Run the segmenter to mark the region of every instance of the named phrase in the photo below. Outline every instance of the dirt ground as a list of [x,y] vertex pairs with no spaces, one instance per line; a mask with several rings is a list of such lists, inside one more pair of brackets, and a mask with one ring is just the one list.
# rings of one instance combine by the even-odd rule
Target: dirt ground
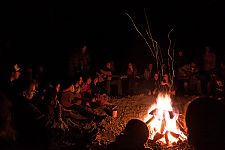
[[[117,118],[112,118],[114,117],[109,116],[101,122],[102,129],[99,131],[95,142],[95,145],[106,147],[110,142],[114,141],[116,136],[120,134],[121,132],[125,127],[127,123],[130,119],[139,119],[144,121],[144,119],[148,114],[148,110],[150,107],[154,102],[155,97],[142,95],[136,95],[138,96],[127,97],[119,99],[112,99],[112,103],[116,105],[117,105],[117,114],[118,112]],[[179,110],[180,115],[179,120],[183,123],[185,111],[186,107],[190,101],[194,99],[196,97],[177,97],[172,100],[172,103],[173,107]],[[146,145],[146,147],[149,147],[153,149],[169,149],[174,150],[172,149],[181,150],[188,150],[192,149],[190,147],[187,143],[187,141],[179,143],[173,146],[168,147],[167,145],[162,145],[158,143],[152,142],[149,140]]]

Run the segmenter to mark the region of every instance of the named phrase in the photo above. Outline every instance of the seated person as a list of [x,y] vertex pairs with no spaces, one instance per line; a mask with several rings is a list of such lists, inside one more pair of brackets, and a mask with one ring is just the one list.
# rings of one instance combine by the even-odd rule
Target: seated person
[[216,74],[214,72],[211,76],[211,79],[209,83],[210,87],[210,93],[212,96],[222,99],[220,98],[224,98],[225,91],[224,90],[224,80]]
[[[61,103],[64,107],[68,107],[68,108],[70,107],[75,103],[74,99],[79,98],[75,96],[77,95],[74,94],[75,90],[73,83],[68,83],[68,85],[63,85],[65,86],[63,92],[62,90]],[[82,103],[79,101],[79,103],[78,102],[77,100],[76,102],[77,104]]]
[[153,79],[150,80],[150,89],[148,95],[157,95],[159,91],[159,87],[160,83],[159,78],[159,74],[157,73],[155,73]]
[[92,95],[91,94],[92,91],[91,86],[92,81],[91,77],[88,77],[86,81],[82,86],[81,91],[82,96],[86,98],[91,98]]
[[81,98],[81,91],[82,87],[79,85],[79,81],[77,81],[74,87],[75,91],[74,92],[77,97]]
[[[44,99],[46,103],[46,114],[48,117],[48,123],[51,127],[56,128],[67,129],[68,127],[64,121],[63,122],[62,115],[62,111],[67,111],[67,109],[66,109],[59,103],[58,98],[58,93],[60,89],[60,83],[57,82],[51,85],[46,91],[45,96],[44,94]],[[70,111],[69,109],[68,111]]]
[[107,106],[112,104],[109,102],[109,97],[105,92],[101,92],[103,93],[96,94],[91,101],[90,105],[91,104],[93,106],[99,106],[97,107],[103,106]]
[[128,64],[127,73],[128,87],[128,94],[129,94],[131,95],[135,93],[136,85],[137,71],[136,67],[131,62]]
[[20,86],[19,96],[13,101],[13,113],[17,135],[16,139],[19,145],[23,147],[18,149],[42,149],[46,148],[48,139],[47,140],[47,135],[49,127],[50,126],[46,126],[48,122],[48,120],[47,116],[40,112],[40,110],[35,106],[32,103],[33,98],[35,94],[36,86],[36,81],[32,80],[28,80],[30,81],[21,81]]
[[188,132],[188,140],[195,150],[224,150],[225,148],[225,107],[223,103],[222,102],[215,99],[210,98],[206,97],[201,97],[203,98],[198,98],[192,101],[188,106],[186,113],[186,124]]
[[125,128],[119,136],[117,136],[115,142],[110,143],[107,149],[110,150],[148,150],[148,148],[145,148],[144,145],[147,141],[149,136],[149,132],[148,128],[146,124],[140,120],[136,119],[131,119],[127,124]]
[[178,68],[177,79],[177,84],[178,88],[181,93],[179,94],[193,94],[200,95],[201,93],[201,85],[199,73],[199,69],[196,63],[196,62],[193,61],[185,65]]
[[86,105],[91,108],[93,109],[97,109],[99,108],[105,111],[106,113],[107,114],[111,116],[112,116],[112,111],[116,109],[117,106],[110,103],[109,100],[109,96],[105,93],[99,93],[101,94],[96,94],[90,102],[86,102]]
[[190,94],[195,94],[200,95],[201,93],[201,85],[199,73],[199,70],[196,63],[194,62],[189,63],[191,64],[186,65],[186,71],[188,75],[188,79],[184,84],[185,91]]
[[61,99],[61,103],[66,109],[70,109],[74,111],[74,112],[78,112],[81,115],[86,117],[90,119],[101,118],[99,119],[106,117],[96,115],[91,108],[90,108],[85,105],[83,105],[84,101],[83,103],[83,98],[75,97],[77,96],[73,93],[74,91],[74,87],[72,83],[70,83],[68,88],[64,89],[62,95]]
[[101,84],[102,88],[106,90],[108,95],[112,94],[111,93],[111,87],[110,89],[111,85],[110,84],[112,77],[111,62],[107,62],[105,66],[104,68],[103,66],[102,70],[101,68],[99,72],[96,72],[96,75],[98,75],[100,84]]
[[91,85],[91,93],[94,98],[94,95],[100,93],[101,89],[101,88],[98,77],[95,77],[93,83]]
[[173,84],[172,86],[169,78],[169,75],[165,73],[163,76],[163,80],[161,82],[159,86],[159,92],[161,92],[165,94],[169,94],[170,95],[175,96],[175,90]]

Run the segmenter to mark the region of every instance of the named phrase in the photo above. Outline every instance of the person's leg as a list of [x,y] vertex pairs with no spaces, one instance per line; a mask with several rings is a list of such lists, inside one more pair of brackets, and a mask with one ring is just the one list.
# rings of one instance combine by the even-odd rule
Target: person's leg
[[122,83],[120,79],[118,79],[117,81],[116,79],[117,91],[118,96],[122,96],[123,92],[122,94]]

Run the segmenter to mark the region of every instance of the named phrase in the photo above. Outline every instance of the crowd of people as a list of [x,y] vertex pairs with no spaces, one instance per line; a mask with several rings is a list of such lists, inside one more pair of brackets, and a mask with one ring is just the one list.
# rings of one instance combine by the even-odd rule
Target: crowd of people
[[197,95],[207,95],[220,97],[224,97],[224,90],[225,68],[225,63],[223,59],[224,58],[219,59],[210,47],[205,47],[204,50],[202,57],[198,58],[187,63],[185,61],[185,57],[182,52],[183,51],[179,52],[178,62],[177,67],[177,73],[176,78],[177,84],[176,84],[180,89],[180,94]]
[[[81,48],[81,53],[70,57],[68,71],[69,69],[68,77],[62,81],[45,77],[44,69],[42,65],[38,65],[36,70],[32,67],[16,63],[8,65],[1,69],[0,100],[1,120],[6,123],[0,125],[0,145],[7,148],[11,146],[15,148],[18,146],[24,149],[45,149],[56,142],[51,139],[63,137],[69,141],[76,142],[78,147],[85,148],[91,140],[96,134],[99,123],[107,116],[112,116],[112,111],[117,107],[112,104],[110,99],[114,87],[118,98],[128,95],[136,94],[138,90],[145,89],[145,95],[156,95],[160,92],[168,93],[173,96],[178,95],[204,95],[213,96],[221,100],[224,96],[225,63],[221,60],[219,67],[216,67],[216,56],[209,47],[205,47],[205,52],[200,63],[194,60],[187,63],[184,58],[182,50],[179,53],[179,57],[175,58],[175,82],[171,81],[170,75],[165,64],[165,69],[162,76],[156,68],[154,62],[148,63],[142,72],[135,67],[134,63],[129,62],[124,73],[118,75],[113,72],[114,67],[112,61],[107,61],[103,67],[94,71],[91,69],[90,56],[86,53],[87,45]],[[94,122],[96,126],[90,127],[84,130],[82,127],[90,122]],[[100,115],[96,113],[95,109],[100,109],[105,112],[105,115]],[[139,144],[146,140],[147,133]],[[136,125],[136,123],[130,123],[132,128],[132,124]],[[128,133],[126,132],[128,136],[133,137]],[[125,137],[121,135],[121,140]],[[68,123],[69,119],[72,123]]]
[[[80,75],[84,78],[91,76],[93,79],[97,77],[99,81],[103,86],[106,90],[109,96],[116,95],[120,97],[122,96],[129,95],[140,93],[140,88],[146,95],[157,95],[159,91],[164,91],[169,93],[173,95],[205,95],[218,96],[218,98],[224,97],[225,62],[223,61],[223,57],[218,58],[211,47],[207,46],[203,48],[204,53],[197,57],[191,56],[186,55],[185,51],[181,50],[178,51],[174,58],[173,68],[169,68],[169,66],[165,63],[156,65],[155,60],[153,59],[143,64],[144,68],[136,65],[135,62],[130,61],[126,64],[119,67],[124,69],[118,73],[119,68],[115,68],[115,62],[117,61],[112,59],[105,61],[104,65],[101,69],[102,64],[98,64],[93,67],[91,63],[91,57],[87,50],[87,46],[81,47],[81,52],[70,56],[68,68],[68,77],[73,79],[75,75]],[[171,72],[172,69],[175,72]]]
[[[76,82],[70,80],[64,81],[51,81],[47,82],[43,80],[41,73],[37,74],[33,73],[31,68],[23,69],[17,64],[12,64],[14,65],[7,66],[5,72],[2,74],[0,90],[1,88],[1,100],[4,110],[11,111],[7,115],[4,111],[5,119],[9,117],[14,124],[16,133],[15,134],[16,143],[24,149],[43,148],[49,145],[51,141],[47,141],[52,137],[49,137],[48,133],[52,133],[52,129],[66,129],[71,128],[65,120],[68,118],[74,123],[87,123],[93,122],[97,124],[101,122],[107,115],[111,116],[113,110],[117,107],[111,104],[106,89],[99,82],[100,77],[96,77],[93,82],[91,77],[87,77],[84,82],[81,75]],[[86,137],[81,136],[93,137],[97,129],[89,128],[85,133],[81,130],[80,137],[74,137],[70,140],[79,140],[77,142]],[[95,109],[100,109],[106,113],[104,115],[100,115],[94,112]],[[80,133],[74,132],[69,133],[78,135]],[[79,126],[81,128],[83,124]],[[85,142],[88,142],[86,138]]]

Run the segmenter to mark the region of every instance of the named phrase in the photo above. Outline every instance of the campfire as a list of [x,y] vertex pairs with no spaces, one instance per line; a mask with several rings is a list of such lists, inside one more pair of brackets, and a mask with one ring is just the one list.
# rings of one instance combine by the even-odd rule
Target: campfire
[[183,129],[182,125],[179,121],[179,112],[178,112],[172,107],[171,100],[170,96],[166,94],[159,94],[156,100],[156,103],[151,106],[149,110],[148,115],[144,120],[148,126],[149,127],[150,135],[149,139],[155,141],[155,142],[159,142],[163,144],[171,145],[180,141],[184,141],[188,138],[185,134],[185,130]]

